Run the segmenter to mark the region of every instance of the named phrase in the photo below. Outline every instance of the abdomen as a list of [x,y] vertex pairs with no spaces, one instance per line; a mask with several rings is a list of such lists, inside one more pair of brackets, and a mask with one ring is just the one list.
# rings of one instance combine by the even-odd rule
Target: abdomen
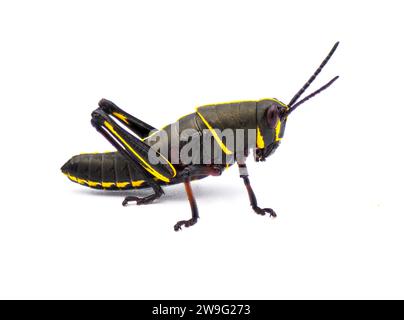
[[111,152],[107,153],[96,153],[82,154],[74,156],[61,168],[62,172],[71,180],[82,185],[97,189],[120,190],[125,190],[137,188],[143,188],[148,187],[147,183],[141,179],[134,169],[130,164],[122,155],[117,152]]

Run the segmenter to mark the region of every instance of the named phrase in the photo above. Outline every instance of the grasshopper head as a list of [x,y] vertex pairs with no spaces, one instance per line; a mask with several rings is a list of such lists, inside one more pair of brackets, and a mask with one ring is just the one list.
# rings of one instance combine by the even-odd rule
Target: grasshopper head
[[266,99],[258,102],[257,107],[257,140],[256,161],[263,161],[277,149],[283,137],[287,118],[287,114],[289,107],[276,99]]
[[258,161],[263,161],[277,149],[284,134],[287,118],[296,108],[322,91],[329,87],[332,83],[338,79],[338,75],[317,90],[300,100],[299,99],[321,71],[333,54],[338,46],[339,42],[336,42],[327,56],[322,62],[315,72],[299,91],[294,96],[291,101],[287,105],[275,99],[268,99],[262,100],[257,103],[257,138],[256,147],[257,145],[255,160]]

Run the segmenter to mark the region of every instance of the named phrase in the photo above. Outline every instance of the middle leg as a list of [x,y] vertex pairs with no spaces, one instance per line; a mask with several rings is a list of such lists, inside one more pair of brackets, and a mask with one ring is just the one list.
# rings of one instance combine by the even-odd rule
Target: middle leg
[[197,205],[192,190],[190,182],[192,178],[202,177],[211,175],[214,176],[218,176],[222,174],[223,168],[222,166],[217,166],[213,165],[209,166],[197,165],[189,165],[179,174],[183,180],[189,203],[190,203],[192,215],[191,219],[178,221],[174,227],[174,231],[180,231],[182,226],[189,227],[197,223],[199,216]]
[[191,219],[187,220],[182,220],[177,222],[174,227],[174,231],[180,231],[182,226],[189,227],[195,224],[196,224],[197,220],[198,220],[199,216],[197,205],[191,187],[189,178],[187,178],[184,183],[188,199],[191,207],[192,215]]

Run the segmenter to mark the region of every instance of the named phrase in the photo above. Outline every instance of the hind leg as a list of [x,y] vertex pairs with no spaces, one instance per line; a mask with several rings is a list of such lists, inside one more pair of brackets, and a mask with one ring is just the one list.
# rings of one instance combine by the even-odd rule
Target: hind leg
[[125,111],[121,109],[111,101],[105,99],[101,99],[98,104],[101,110],[103,110],[106,114],[111,115],[116,119],[126,126],[133,132],[141,138],[147,137],[153,131],[157,129],[154,127],[131,115]]
[[[127,196],[122,203],[125,207],[129,202],[135,201],[138,205],[151,203],[154,200],[162,196],[164,193],[161,187],[145,170],[139,163],[139,161],[135,158],[119,143],[114,138],[104,125],[106,120],[101,115],[97,113],[93,113],[93,117],[91,122],[98,132],[102,134],[118,151],[128,159],[136,172],[141,179],[146,181],[149,186],[153,189],[154,193],[151,195],[142,198],[134,196]],[[135,139],[135,137],[132,138]]]

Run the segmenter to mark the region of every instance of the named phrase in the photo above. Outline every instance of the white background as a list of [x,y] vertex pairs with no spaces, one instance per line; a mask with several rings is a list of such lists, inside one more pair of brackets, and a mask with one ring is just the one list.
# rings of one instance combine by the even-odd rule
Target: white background
[[[403,251],[404,238],[402,125],[404,112],[402,88],[403,70],[402,10],[400,1],[199,1],[5,1],[0,4],[0,65],[1,129],[0,298],[183,298],[259,298],[404,298]],[[332,87],[300,108],[289,119],[282,145],[266,163],[249,162],[250,178],[260,204],[274,208],[279,215],[275,220],[255,215],[250,208],[247,195],[236,168],[229,169],[220,178],[212,177],[193,184],[201,218],[194,227],[175,233],[172,226],[178,220],[191,217],[183,186],[165,189],[166,195],[152,205],[121,207],[125,193],[96,192],[70,182],[60,172],[60,165],[79,152],[111,150],[110,146],[90,125],[90,113],[104,96],[153,126],[160,127],[193,110],[197,105],[230,100],[275,97],[287,103],[309,77],[337,40],[342,44],[308,93],[338,74],[342,76]]]

